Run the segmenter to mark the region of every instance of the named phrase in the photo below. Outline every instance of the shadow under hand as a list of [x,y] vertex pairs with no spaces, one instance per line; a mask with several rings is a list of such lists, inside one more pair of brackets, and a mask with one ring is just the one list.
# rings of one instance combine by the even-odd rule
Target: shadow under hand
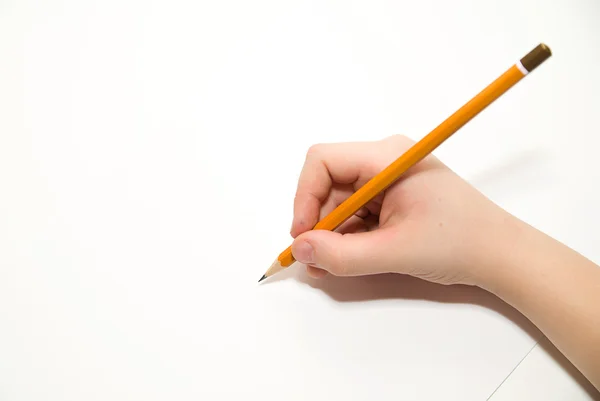
[[321,279],[314,279],[308,276],[303,265],[298,264],[290,268],[286,269],[269,280],[273,282],[292,278],[312,288],[320,290],[337,302],[366,302],[387,299],[410,300],[421,300],[433,302],[469,304],[484,307],[498,313],[513,322],[536,341],[539,341],[539,346],[560,365],[563,370],[576,381],[581,388],[588,394],[591,399],[600,401],[600,393],[558,349],[526,318],[519,312],[494,295],[477,287],[462,285],[453,285],[449,286],[437,284],[402,274],[384,274],[354,277],[339,277],[328,275]]
[[321,279],[314,279],[308,276],[302,264],[286,272],[288,277],[292,276],[300,282],[322,291],[337,302],[363,302],[387,299],[410,300],[421,300],[442,303],[455,303],[476,305],[495,311],[513,322],[531,337],[537,341],[541,336],[540,331],[518,311],[494,295],[477,287],[464,285],[445,285],[437,284],[406,275],[396,274],[383,274],[354,277],[337,277],[329,274]]

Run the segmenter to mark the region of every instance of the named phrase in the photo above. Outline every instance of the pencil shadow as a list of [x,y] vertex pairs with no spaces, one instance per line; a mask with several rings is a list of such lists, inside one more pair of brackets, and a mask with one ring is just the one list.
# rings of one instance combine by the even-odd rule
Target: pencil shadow
[[561,367],[563,371],[569,375],[578,385],[582,389],[586,392],[590,399],[600,401],[600,391],[593,386],[589,381],[545,336],[539,342],[539,346]]

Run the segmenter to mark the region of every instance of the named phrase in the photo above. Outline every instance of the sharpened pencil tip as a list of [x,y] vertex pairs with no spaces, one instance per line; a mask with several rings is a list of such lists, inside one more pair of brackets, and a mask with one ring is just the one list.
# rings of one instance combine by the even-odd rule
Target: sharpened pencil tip
[[259,281],[258,280],[259,283],[265,279],[272,276],[283,269],[284,268],[279,261],[280,260],[276,260],[269,268]]

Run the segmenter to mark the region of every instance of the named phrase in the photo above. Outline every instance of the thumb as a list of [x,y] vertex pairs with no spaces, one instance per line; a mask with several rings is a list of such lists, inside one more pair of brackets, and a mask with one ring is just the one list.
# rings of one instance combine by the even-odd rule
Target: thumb
[[317,267],[337,276],[351,276],[380,273],[392,271],[394,263],[393,256],[393,235],[389,230],[383,229],[367,232],[343,234],[325,230],[314,230],[308,231],[296,237],[292,245],[292,253],[297,262]]

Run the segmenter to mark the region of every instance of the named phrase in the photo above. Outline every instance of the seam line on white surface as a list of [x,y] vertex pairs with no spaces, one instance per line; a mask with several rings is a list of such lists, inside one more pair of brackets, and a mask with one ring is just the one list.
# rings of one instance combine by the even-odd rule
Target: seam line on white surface
[[491,398],[506,381],[527,357],[533,350],[533,349],[537,347],[539,343],[539,340],[535,342],[535,343],[531,348],[523,357],[517,364],[508,374],[502,381],[486,399],[486,401],[489,401]]

